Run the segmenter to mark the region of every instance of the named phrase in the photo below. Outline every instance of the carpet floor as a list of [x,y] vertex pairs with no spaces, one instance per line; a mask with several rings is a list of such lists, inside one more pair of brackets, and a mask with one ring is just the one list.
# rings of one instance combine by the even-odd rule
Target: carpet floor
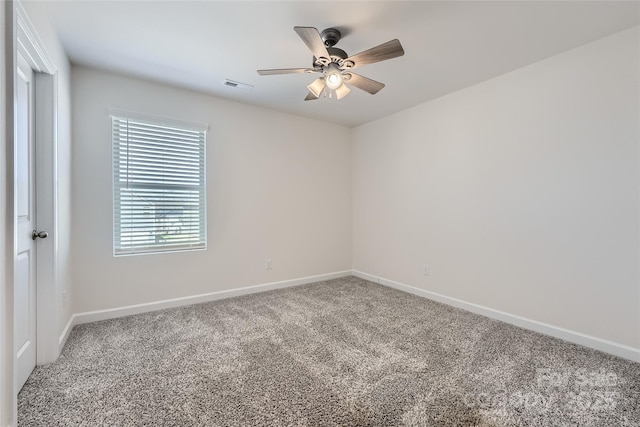
[[640,426],[640,364],[529,331],[353,277],[348,277],[324,282],[76,326],[57,362],[36,368],[17,397],[19,426],[457,426]]

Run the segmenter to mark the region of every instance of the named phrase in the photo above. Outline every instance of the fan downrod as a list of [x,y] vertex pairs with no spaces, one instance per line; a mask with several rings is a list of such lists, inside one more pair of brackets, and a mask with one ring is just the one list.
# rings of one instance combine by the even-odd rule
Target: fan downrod
[[332,47],[341,39],[341,33],[338,29],[334,28],[327,28],[320,34],[322,40],[324,44],[327,48]]

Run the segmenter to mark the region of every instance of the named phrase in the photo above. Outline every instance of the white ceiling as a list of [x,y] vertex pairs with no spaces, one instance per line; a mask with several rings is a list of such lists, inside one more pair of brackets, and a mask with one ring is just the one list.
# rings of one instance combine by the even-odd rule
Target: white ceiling
[[[281,2],[259,1],[48,1],[40,4],[51,17],[72,62],[130,74],[208,93],[224,98],[352,126],[373,120],[491,78],[638,24],[640,15],[639,1],[511,1],[493,2],[363,1],[349,2],[313,1]],[[358,68],[359,74],[385,83],[386,87],[375,96],[355,89],[341,101],[325,99],[305,102],[306,87],[316,76],[307,74],[259,76],[256,69],[309,67],[312,55],[292,28],[296,26],[335,27],[343,31],[343,39],[336,45],[351,55],[395,38],[400,40],[406,53],[402,57]],[[253,85],[252,91],[238,91],[222,85],[225,78]]]

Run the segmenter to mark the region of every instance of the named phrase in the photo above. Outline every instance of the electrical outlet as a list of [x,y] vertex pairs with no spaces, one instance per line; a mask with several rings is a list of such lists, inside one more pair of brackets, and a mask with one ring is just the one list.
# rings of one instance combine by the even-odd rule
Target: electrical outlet
[[271,259],[266,259],[265,262],[265,269],[268,270],[272,269],[272,263]]
[[68,304],[68,295],[66,290],[62,292],[62,304],[63,308],[67,308]]
[[429,265],[425,264],[423,266],[423,275],[426,276],[430,276],[430,270]]

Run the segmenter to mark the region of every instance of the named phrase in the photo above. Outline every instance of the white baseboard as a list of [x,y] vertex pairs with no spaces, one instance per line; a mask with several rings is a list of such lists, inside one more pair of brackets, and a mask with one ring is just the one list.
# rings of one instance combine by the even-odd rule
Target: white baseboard
[[109,309],[72,314],[59,339],[61,351],[72,329],[75,325],[182,306],[223,299],[244,295],[338,278],[351,275],[445,304],[452,306],[520,327],[601,351],[636,362],[640,362],[640,350],[624,345],[526,318],[418,288],[398,282],[355,270],[343,271],[251,286],[147,303]]
[[73,327],[76,323],[75,322],[75,315],[72,315],[69,319],[59,338],[58,343],[58,354],[60,354],[66,342]]
[[65,330],[60,338],[61,346],[69,335],[68,334],[75,325],[110,319],[131,315],[188,305],[235,297],[249,294],[290,287],[348,276],[352,274],[351,270],[343,271],[263,284],[208,293],[128,306],[73,314]]
[[523,328],[611,354],[636,362],[640,362],[640,349],[634,348],[588,335],[522,317],[461,300],[425,290],[355,270],[351,273],[357,277],[390,287],[435,301],[462,309]]

